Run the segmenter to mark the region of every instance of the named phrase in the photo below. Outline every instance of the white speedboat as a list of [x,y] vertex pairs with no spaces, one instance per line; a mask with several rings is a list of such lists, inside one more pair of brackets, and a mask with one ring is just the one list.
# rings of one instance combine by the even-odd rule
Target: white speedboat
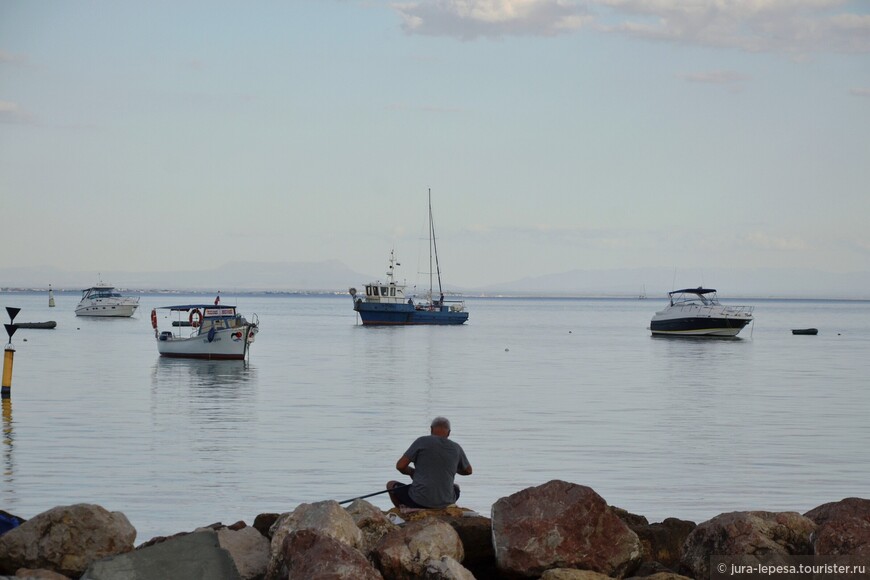
[[653,335],[698,336],[734,337],[753,320],[753,306],[722,305],[718,300],[716,290],[699,287],[694,289],[685,289],[669,292],[670,302],[668,306],[654,315],[651,321],[650,330]]
[[244,360],[259,330],[259,321],[255,313],[251,322],[236,312],[235,306],[199,304],[190,304],[164,307],[153,309],[151,313],[151,320],[159,354],[166,357],[206,359],[211,360]]
[[116,291],[115,287],[101,282],[96,285],[82,291],[82,297],[75,310],[76,316],[109,317],[131,317],[139,306],[139,297],[125,296]]

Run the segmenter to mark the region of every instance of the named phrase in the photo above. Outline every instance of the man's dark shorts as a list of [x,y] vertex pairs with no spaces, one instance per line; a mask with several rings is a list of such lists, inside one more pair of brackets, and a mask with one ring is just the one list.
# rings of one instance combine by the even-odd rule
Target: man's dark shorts
[[[410,508],[429,509],[433,509],[426,506],[423,506],[413,501],[409,495],[410,485],[394,488],[394,490],[390,491],[390,495],[397,499],[399,504],[403,505]],[[460,492],[459,485],[453,484],[455,494],[454,503],[459,500]]]

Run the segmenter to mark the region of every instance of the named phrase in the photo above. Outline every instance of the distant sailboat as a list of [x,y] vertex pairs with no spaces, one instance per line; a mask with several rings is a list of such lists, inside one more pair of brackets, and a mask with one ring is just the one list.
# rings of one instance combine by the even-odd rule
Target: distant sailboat
[[[441,271],[438,259],[430,190],[428,202],[429,218],[429,271],[430,287],[425,300],[416,302],[405,294],[406,285],[396,283],[394,267],[400,265],[391,251],[386,282],[377,281],[365,285],[365,295],[359,295],[354,287],[348,290],[354,301],[354,309],[359,315],[363,325],[462,325],[468,320],[469,314],[465,310],[464,300],[445,300],[444,293],[441,283]],[[438,297],[435,296],[433,277],[437,273]]]
[[638,295],[638,299],[641,300],[646,299],[647,297],[645,290],[645,285],[643,285],[642,292]]
[[52,288],[51,289],[51,285],[49,285],[49,299],[48,303],[49,307],[55,307],[55,301]]

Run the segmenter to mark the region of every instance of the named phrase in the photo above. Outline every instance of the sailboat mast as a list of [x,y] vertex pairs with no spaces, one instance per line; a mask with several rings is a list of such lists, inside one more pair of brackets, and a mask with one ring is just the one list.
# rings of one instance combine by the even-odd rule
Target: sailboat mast
[[429,208],[430,236],[430,295],[431,297],[432,285],[431,277],[432,273],[432,252],[434,249],[435,265],[435,270],[437,274],[439,289],[439,295],[443,295],[443,291],[441,281],[439,259],[438,261],[437,246],[434,224],[434,220],[432,212],[431,195],[431,187],[428,194]]

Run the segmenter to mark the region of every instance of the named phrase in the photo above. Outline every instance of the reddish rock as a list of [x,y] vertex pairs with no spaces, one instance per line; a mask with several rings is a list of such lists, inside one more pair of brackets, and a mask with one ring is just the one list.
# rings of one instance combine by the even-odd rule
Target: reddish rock
[[276,513],[264,513],[257,515],[252,526],[256,529],[265,537],[271,540],[271,536],[270,529],[280,516],[282,514]]
[[663,522],[629,527],[638,535],[643,546],[643,562],[658,562],[668,569],[677,570],[682,558],[684,541],[697,526],[694,522],[682,520],[675,518],[667,518]]
[[816,526],[811,520],[795,512],[778,512],[752,511],[725,513],[699,525],[695,529],[688,537],[684,545],[681,570],[697,578],[708,578],[710,574],[709,564],[711,555],[737,556],[742,555],[812,555],[812,546],[809,538]]
[[827,503],[811,510],[804,515],[816,523],[818,527],[813,537],[813,543],[814,553],[820,555],[850,555],[861,556],[870,555],[870,500],[858,498],[847,498],[837,502]]
[[278,558],[281,562],[274,578],[278,579],[333,580],[384,580],[381,575],[360,552],[343,542],[308,528],[290,532],[285,538]]
[[572,568],[585,569],[620,578],[630,573],[640,563],[642,551],[640,540],[595,491],[588,487],[562,481],[554,480],[540,486],[526,489],[496,502],[492,509],[493,541],[498,569],[507,576],[522,577],[539,577],[545,571],[552,568]]

